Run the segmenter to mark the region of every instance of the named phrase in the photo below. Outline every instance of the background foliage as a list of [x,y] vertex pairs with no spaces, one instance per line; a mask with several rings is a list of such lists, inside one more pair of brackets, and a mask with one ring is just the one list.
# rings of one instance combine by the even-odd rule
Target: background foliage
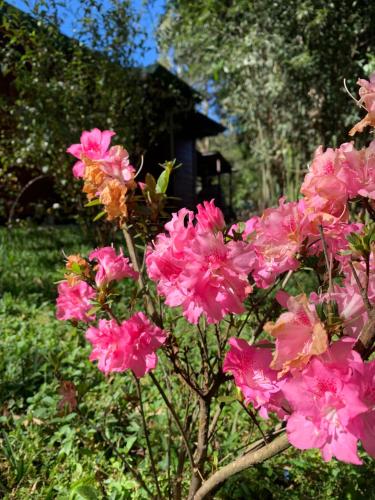
[[[110,0],[104,4],[97,0],[82,0],[62,4],[56,1],[36,0],[31,17],[0,0],[0,95],[2,112],[0,119],[0,174],[2,178],[0,189],[0,220],[7,217],[16,196],[30,180],[43,176],[33,188],[39,193],[40,213],[50,206],[55,192],[61,197],[60,216],[71,216],[82,204],[79,188],[72,178],[71,171],[73,160],[66,152],[67,145],[77,142],[82,131],[95,127],[115,130],[118,135],[114,140],[127,146],[137,167],[141,155],[169,125],[169,116],[166,109],[172,112],[174,106],[181,106],[179,90],[172,91],[166,82],[156,82],[137,66],[137,59],[143,51],[144,35],[130,0]],[[74,7],[76,10],[74,40],[61,34],[65,11]],[[17,207],[19,215],[25,215],[21,209],[27,207],[27,192]]]
[[366,0],[332,0],[328,2],[317,0],[294,0],[286,2],[281,0],[243,0],[229,1],[213,0],[202,2],[186,0],[170,0],[159,30],[159,39],[167,61],[207,96],[217,108],[221,118],[226,120],[232,132],[232,141],[225,140],[223,152],[230,158],[236,158],[236,142],[243,156],[237,176],[236,208],[261,208],[275,204],[276,199],[283,193],[293,200],[297,195],[301,174],[306,168],[314,149],[320,144],[331,146],[348,141],[347,132],[351,123],[355,122],[355,108],[344,88],[344,78],[352,92],[356,91],[355,80],[358,76],[365,76],[375,69],[375,4]]

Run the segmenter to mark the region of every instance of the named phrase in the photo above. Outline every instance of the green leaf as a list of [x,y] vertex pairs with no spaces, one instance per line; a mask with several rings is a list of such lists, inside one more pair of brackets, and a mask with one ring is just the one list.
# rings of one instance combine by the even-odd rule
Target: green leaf
[[101,202],[99,198],[97,198],[92,200],[86,204],[85,203],[85,207],[90,207],[98,205],[102,204],[101,203]]
[[149,173],[147,173],[145,178],[145,182],[150,191],[155,191],[156,187],[156,181],[153,175]]
[[102,218],[106,213],[106,211],[102,211],[100,212],[95,216],[93,220],[94,222]]
[[137,436],[135,435],[131,435],[126,441],[125,449],[127,453],[129,452],[133,445],[136,441],[137,440]]
[[81,269],[78,263],[74,262],[73,262],[71,266],[71,269],[74,273],[79,274],[81,273]]
[[164,193],[166,192],[168,187],[170,174],[170,170],[167,169],[163,171],[159,177],[156,186],[156,190],[155,188],[156,193]]
[[74,488],[72,492],[72,498],[77,498],[87,500],[96,500],[99,498],[98,495],[96,488],[95,489],[92,485],[86,484],[81,484]]

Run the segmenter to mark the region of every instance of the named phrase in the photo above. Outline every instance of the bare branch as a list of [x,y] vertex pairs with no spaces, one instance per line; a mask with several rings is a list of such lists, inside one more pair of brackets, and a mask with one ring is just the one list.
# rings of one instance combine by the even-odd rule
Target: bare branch
[[195,500],[202,500],[211,492],[227,479],[257,463],[261,463],[268,459],[273,457],[285,450],[290,446],[286,434],[284,433],[277,437],[270,443],[258,450],[256,450],[241,457],[220,469],[207,480],[203,484],[195,494],[193,498]]
[[366,261],[366,282],[365,289],[363,286],[356,271],[352,262],[353,261],[349,261],[350,266],[357,285],[361,294],[364,303],[369,314],[373,308],[369,300],[368,295],[368,285],[369,267]]
[[362,357],[363,359],[367,359],[371,353],[373,345],[375,338],[375,311],[374,309],[369,313],[369,318],[367,322],[364,326],[360,335],[354,348]]
[[137,394],[139,401],[143,427],[145,437],[148,450],[149,457],[150,459],[152,472],[157,491],[159,500],[163,499],[161,492],[158,479],[154,458],[150,441],[148,429],[144,411],[141,391],[140,384],[138,379],[134,373],[133,374],[136,386]]

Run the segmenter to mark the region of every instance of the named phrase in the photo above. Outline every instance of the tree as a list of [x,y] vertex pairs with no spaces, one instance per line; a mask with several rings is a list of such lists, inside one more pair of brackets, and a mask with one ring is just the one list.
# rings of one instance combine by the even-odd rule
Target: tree
[[[246,193],[241,188],[241,194],[258,203],[259,208],[272,204],[283,192],[291,199],[296,197],[301,174],[306,167],[315,147],[321,144],[334,146],[347,139],[348,126],[354,119],[349,97],[344,88],[344,78],[354,91],[353,75],[366,75],[374,64],[375,33],[373,27],[375,20],[375,4],[366,0],[355,1],[351,0],[325,2],[314,0],[284,2],[279,0],[227,1],[194,2],[187,0],[172,0],[167,3],[167,9],[159,29],[159,41],[164,52],[172,55],[172,62],[197,88],[205,93],[234,133],[243,152],[248,159],[238,176],[239,185],[247,185]],[[311,127],[305,127],[308,118]]]
[[[66,146],[83,131],[96,127],[113,129],[134,154],[133,158],[136,165],[145,150],[169,125],[167,109],[172,112],[174,106],[186,107],[182,93],[175,89],[169,90],[170,82],[154,81],[137,66],[136,55],[142,54],[144,39],[136,12],[132,9],[130,0],[113,0],[104,7],[101,1],[83,0],[61,6],[59,2],[37,0],[30,16],[0,1],[0,58],[2,62],[0,76],[2,107],[0,145],[0,174],[2,178],[1,195],[4,204],[0,211],[0,217],[7,217],[14,199],[30,181],[49,180],[48,188],[44,187],[44,192],[52,191],[60,196],[64,214],[72,214],[73,201],[81,200],[77,185],[71,179],[71,162],[65,152]],[[64,36],[61,31],[65,17],[70,16],[74,5],[76,9],[73,31],[74,39]]]

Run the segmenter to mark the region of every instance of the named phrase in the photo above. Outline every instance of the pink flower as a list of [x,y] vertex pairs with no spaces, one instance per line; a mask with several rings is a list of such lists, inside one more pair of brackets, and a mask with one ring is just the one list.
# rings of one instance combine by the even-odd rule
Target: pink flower
[[209,231],[221,231],[224,229],[225,225],[224,217],[222,212],[219,208],[215,206],[213,199],[209,202],[205,201],[197,206],[197,210],[198,212],[196,216],[197,224],[197,229],[202,232]]
[[90,131],[84,131],[81,136],[81,143],[71,145],[66,151],[81,161],[76,162],[73,168],[73,173],[75,177],[83,177],[85,168],[83,163],[81,160],[85,157],[92,160],[100,160],[105,158],[110,144],[111,137],[116,134],[112,131],[106,130],[102,132],[99,129],[95,128]]
[[95,297],[96,293],[95,290],[84,281],[79,281],[76,285],[71,286],[65,281],[58,284],[58,289],[57,308],[56,317],[60,320],[79,320],[84,322],[88,322],[94,320],[95,316],[88,316],[88,312],[92,307],[91,300]]
[[361,170],[360,175],[360,187],[358,191],[359,195],[375,200],[375,141],[372,141],[368,147],[363,150],[364,160],[364,164]]
[[356,432],[364,447],[368,454],[375,458],[375,360],[364,364],[364,372],[361,381],[361,397],[363,401],[368,407],[368,411],[360,414],[353,420],[352,425],[354,432]]
[[267,348],[250,346],[245,340],[232,337],[228,340],[231,347],[224,360],[223,371],[232,373],[237,387],[241,390],[244,396],[246,404],[253,404],[263,418],[268,418],[268,411],[273,411],[278,413],[279,417],[283,417],[286,413],[281,407],[283,398],[280,398],[280,389],[285,380],[277,381],[277,372],[273,370],[269,367],[272,357],[271,351]]
[[122,372],[130,368],[139,379],[157,366],[158,359],[155,351],[166,341],[167,333],[163,330],[151,323],[143,313],[139,312],[134,315],[120,324],[113,320],[100,320],[98,327],[90,327],[86,333],[86,337],[93,347],[90,357],[90,361],[98,360],[98,368],[106,374],[110,372]]
[[344,143],[337,149],[328,148],[324,153],[322,145],[317,149],[312,163],[301,187],[301,193],[305,195],[305,202],[307,210],[313,214],[315,213],[324,212],[342,220],[347,220],[348,213],[346,204],[348,200],[356,196],[360,185],[359,180],[362,159],[360,152],[355,150],[352,143]]
[[201,314],[205,314],[209,323],[216,323],[229,313],[241,314],[244,310],[243,302],[252,289],[247,279],[254,257],[253,252],[249,245],[240,241],[236,242],[232,241],[225,245],[222,233],[215,235],[211,233],[198,234],[187,251],[187,260],[186,265],[179,278],[180,285],[183,295],[179,305],[183,307],[185,317],[192,323],[196,323]]
[[129,155],[127,151],[121,146],[114,146],[110,148],[110,149],[104,160],[101,163],[103,172],[110,177],[117,179],[121,182],[124,183],[132,182],[134,178],[136,172],[134,168],[129,161]]
[[320,354],[327,350],[328,346],[328,337],[323,325],[320,321],[316,314],[314,305],[308,303],[307,297],[304,294],[296,297],[289,297],[287,302],[288,312],[282,313],[275,323],[269,322],[264,326],[264,330],[276,338],[276,350],[271,365],[273,369],[280,370],[279,377],[290,371],[303,368],[309,361],[311,356]]
[[325,461],[329,460],[334,456],[342,461],[357,464],[361,463],[357,453],[357,435],[358,431],[353,424],[353,419],[368,409],[360,397],[360,383],[363,364],[355,353],[347,345],[336,342],[328,353],[320,357],[314,357],[303,371],[296,373],[286,381],[282,388],[283,392],[293,411],[288,420],[287,428],[288,438],[291,444],[300,449],[319,448]]
[[173,289],[176,282],[184,267],[185,252],[186,248],[190,245],[196,235],[196,231],[192,223],[194,216],[193,212],[186,209],[182,209],[177,213],[172,213],[172,219],[164,226],[169,235],[161,233],[157,236],[153,247],[148,248],[146,259],[147,269],[148,274],[151,279],[158,283],[158,291],[161,295],[165,296],[169,295],[169,291]]
[[246,232],[255,230],[255,236],[252,237],[252,244],[257,256],[255,268],[253,272],[253,277],[256,283],[260,287],[265,288],[271,285],[275,280],[279,274],[289,270],[296,270],[299,266],[299,262],[297,258],[297,254],[300,250],[306,237],[303,222],[303,212],[301,211],[300,204],[295,202],[286,203],[282,197],[279,203],[279,207],[266,209],[261,218],[251,218],[246,228]]
[[254,253],[249,245],[241,241],[224,242],[223,232],[217,230],[217,223],[221,223],[221,217],[212,203],[198,207],[197,226],[193,225],[193,213],[185,209],[180,210],[165,227],[169,234],[158,235],[153,248],[149,248],[146,260],[149,277],[157,283],[158,293],[166,297],[166,304],[172,307],[182,306],[184,316],[192,323],[196,323],[203,313],[211,324],[219,321],[228,313],[240,313],[244,311],[243,302],[251,289],[247,276],[254,264]]
[[350,258],[341,253],[348,249],[348,243],[347,236],[353,232],[358,233],[362,232],[363,225],[359,223],[348,223],[326,213],[321,212],[312,214],[308,213],[305,218],[310,221],[306,225],[306,233],[308,237],[306,245],[308,255],[320,255],[323,251],[323,245],[320,230],[320,226],[322,227],[325,241],[327,245],[328,251],[336,261],[343,263]]
[[125,278],[131,278],[135,280],[138,278],[138,273],[134,270],[129,262],[129,259],[123,256],[122,250],[120,250],[120,254],[116,256],[116,250],[112,247],[102,247],[91,252],[89,256],[89,260],[97,260],[95,281],[98,287],[105,285],[112,281],[119,281]]

